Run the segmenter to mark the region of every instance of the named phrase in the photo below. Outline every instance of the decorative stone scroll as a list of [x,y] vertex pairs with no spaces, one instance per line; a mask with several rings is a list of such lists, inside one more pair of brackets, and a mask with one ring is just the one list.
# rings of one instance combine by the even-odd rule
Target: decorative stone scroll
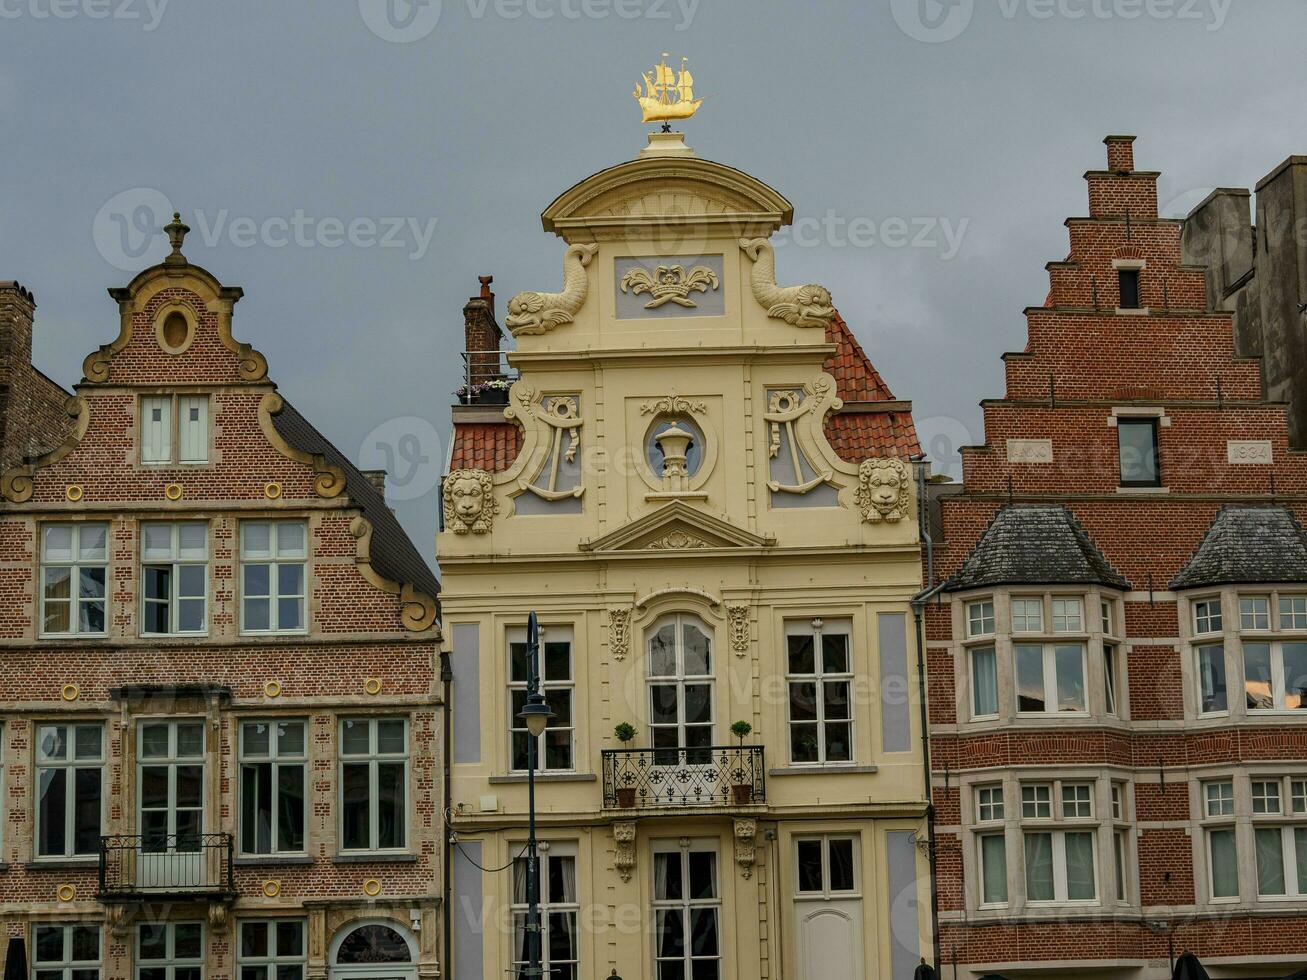
[[608,610],[610,632],[609,645],[610,651],[615,660],[623,660],[629,651],[631,609],[624,607],[616,607]]
[[564,257],[564,289],[559,293],[521,292],[510,300],[505,324],[514,336],[545,334],[557,326],[571,322],[586,300],[589,286],[589,278],[586,269],[599,249],[597,244],[570,246]]
[[752,291],[756,300],[767,312],[767,316],[800,327],[826,327],[836,314],[830,293],[825,287],[815,284],[787,287],[781,287],[776,283],[774,250],[766,239],[739,239],[739,246],[754,263],[751,278]]
[[[831,480],[834,474],[830,468],[810,458],[800,441],[797,429],[799,420],[810,411],[818,410],[823,418],[828,407],[826,397],[811,397],[819,394],[817,386],[824,385],[824,379],[819,379],[802,389],[779,389],[768,392],[768,405],[764,417],[770,428],[769,452],[771,478],[766,485],[774,492],[803,495]],[[784,482],[779,478],[784,464],[788,464],[794,483]],[[819,395],[823,396],[827,393],[823,388]]]
[[730,643],[733,650],[737,655],[742,656],[748,652],[750,639],[749,616],[749,606],[745,604],[729,604],[726,608],[728,618]]

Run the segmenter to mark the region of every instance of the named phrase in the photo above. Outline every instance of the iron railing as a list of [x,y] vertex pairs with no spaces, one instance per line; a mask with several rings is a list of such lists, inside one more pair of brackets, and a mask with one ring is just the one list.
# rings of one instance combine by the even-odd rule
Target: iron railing
[[757,745],[660,749],[619,749],[602,751],[604,807],[623,809],[697,805],[740,806],[763,804],[765,799],[763,747]]
[[488,351],[484,352],[461,352],[463,366],[463,383],[455,393],[463,404],[507,404],[507,388],[518,378],[518,372],[504,368],[503,351]]
[[99,897],[106,899],[148,897],[233,896],[233,836],[225,833],[173,835],[114,835],[101,837],[99,860]]

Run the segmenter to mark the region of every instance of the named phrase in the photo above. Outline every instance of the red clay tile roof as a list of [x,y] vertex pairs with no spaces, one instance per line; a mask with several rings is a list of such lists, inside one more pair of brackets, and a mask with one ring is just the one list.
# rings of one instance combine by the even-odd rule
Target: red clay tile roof
[[454,428],[454,439],[449,469],[481,469],[490,472],[499,472],[509,469],[520,451],[522,443],[522,431],[517,425],[507,420],[501,423],[457,423]]
[[[922,453],[910,412],[895,409],[883,411],[847,411],[829,415],[823,427],[828,440],[842,460],[856,463],[868,458],[884,456],[913,457]],[[838,396],[847,403],[894,402],[894,396],[872,364],[843,319],[837,313],[826,332],[827,342],[837,345],[837,351],[825,362],[825,370],[836,379]]]
[[[868,402],[894,402],[895,398],[841,317],[837,313],[826,332],[826,340],[838,347],[823,368],[836,379],[838,396],[847,403],[862,403],[858,410],[833,414],[827,418],[824,429],[828,439],[841,459],[856,463],[871,457],[894,456],[905,458],[920,455],[921,449],[910,412],[899,409],[865,411]],[[499,473],[510,468],[522,447],[522,431],[516,424],[507,422],[468,422],[455,424],[450,469],[474,468]]]

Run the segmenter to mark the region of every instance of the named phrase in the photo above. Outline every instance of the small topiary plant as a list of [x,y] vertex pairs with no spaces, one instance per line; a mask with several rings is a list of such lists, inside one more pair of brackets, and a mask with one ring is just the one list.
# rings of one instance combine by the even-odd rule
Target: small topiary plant
[[630,742],[635,739],[636,732],[634,728],[631,724],[623,722],[617,725],[614,730],[614,734],[618,741],[625,744]]
[[730,725],[730,732],[739,739],[741,743],[752,731],[752,727],[747,721],[739,720]]

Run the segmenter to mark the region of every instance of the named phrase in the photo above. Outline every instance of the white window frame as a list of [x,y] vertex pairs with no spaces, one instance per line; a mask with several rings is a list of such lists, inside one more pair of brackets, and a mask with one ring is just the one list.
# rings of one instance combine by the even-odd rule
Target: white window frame
[[1217,595],[1191,600],[1192,618],[1192,627],[1195,636],[1204,636],[1222,633],[1224,629],[1221,597]]
[[1122,717],[1122,698],[1120,688],[1120,649],[1117,644],[1110,642],[1103,642],[1102,648],[1104,675],[1103,682],[1106,714],[1116,717]]
[[[786,652],[786,698],[787,742],[790,765],[796,767],[855,765],[857,760],[857,733],[854,706],[854,687],[855,679],[851,620],[823,621],[820,628],[815,628],[807,621],[790,621],[785,624]],[[791,636],[811,637],[813,644],[813,674],[790,673],[788,642]],[[817,758],[809,762],[794,759],[793,731],[795,725],[814,725],[817,730]],[[793,716],[794,700],[792,693],[794,684],[813,684],[816,720],[795,720]],[[827,722],[834,724],[846,724],[848,729],[849,758],[830,760],[827,756]],[[827,673],[825,669],[825,638],[829,635],[842,636],[845,642],[846,670]],[[826,683],[845,684],[847,718],[826,719],[825,687]]]
[[1299,594],[1286,594],[1277,596],[1277,625],[1280,632],[1298,632],[1307,631],[1307,595]]
[[[570,714],[569,724],[558,724],[558,717],[549,719],[545,732],[536,738],[536,772],[568,773],[576,772],[578,751],[576,722],[577,700],[576,684],[577,656],[574,629],[571,625],[541,625],[539,632],[538,670],[540,694],[551,704],[551,694],[565,692],[569,694]],[[514,739],[519,736],[531,738],[524,721],[516,717],[514,706],[514,693],[524,697],[528,687],[527,679],[514,680],[512,675],[513,645],[527,645],[527,636],[525,628],[514,628],[507,631],[505,648],[506,662],[508,730],[508,772],[513,773],[526,773],[526,768],[515,768]],[[565,643],[568,647],[568,675],[566,679],[546,679],[545,673],[547,645]],[[551,733],[566,734],[569,746],[569,766],[550,768],[547,764],[546,740]]]
[[1100,621],[1101,631],[1104,636],[1117,636],[1114,627],[1115,617],[1113,603],[1107,599],[1100,599]]
[[[1205,864],[1206,892],[1208,901],[1215,904],[1238,903],[1241,893],[1239,862],[1238,833],[1236,821],[1236,791],[1233,777],[1226,776],[1201,781],[1199,785],[1200,801],[1200,820]],[[1234,836],[1234,879],[1236,883],[1235,895],[1218,896],[1215,892],[1215,862],[1213,846],[1214,834],[1227,832]]]
[[[796,900],[833,900],[860,899],[862,895],[861,881],[862,871],[860,856],[860,835],[854,832],[823,834],[800,834],[793,839],[794,875],[794,895]],[[799,848],[802,843],[818,843],[820,851],[821,875],[821,888],[814,890],[802,890],[799,869]],[[836,841],[849,842],[851,853],[852,888],[847,889],[835,889],[832,885],[831,844]]]
[[[982,909],[1004,908],[1009,905],[1011,897],[1007,876],[1006,840],[1005,819],[1006,814],[1005,797],[1005,786],[1001,783],[990,783],[974,786],[972,790],[975,808],[975,852],[977,890],[976,895],[977,906]],[[1003,900],[986,901],[985,849],[988,840],[999,840],[1004,854],[1002,883]]]
[[[55,922],[37,921],[32,924],[32,956],[31,975],[34,980],[55,980],[72,980],[75,972],[80,975],[89,970],[95,970],[97,979],[102,976],[103,962],[103,929],[99,923],[76,922]],[[44,930],[60,930],[62,940],[62,953],[59,960],[37,960],[39,945],[36,934]],[[74,930],[89,930],[95,932],[97,948],[95,959],[89,960],[72,958],[72,946]]]
[[[651,872],[651,887],[653,896],[651,904],[654,961],[653,978],[659,978],[659,969],[657,915],[659,911],[677,911],[681,913],[684,932],[682,964],[684,978],[693,977],[693,960],[716,960],[718,980],[725,980],[723,968],[723,933],[722,864],[720,850],[715,840],[691,840],[683,848],[674,840],[653,841],[652,854],[666,853],[679,854],[683,886],[681,899],[659,899],[656,892],[656,873]],[[692,910],[711,910],[715,913],[718,951],[715,957],[692,957]],[[710,899],[694,899],[690,897],[690,878],[689,855],[695,851],[714,854],[714,897]]]
[[[999,671],[997,645],[992,642],[986,644],[977,644],[966,648],[968,679],[971,691],[970,704],[971,720],[987,720],[999,717],[1001,713],[1001,693],[999,689],[998,677]],[[993,674],[994,708],[992,712],[980,712],[978,702],[979,689],[976,656],[980,653],[988,653]]]
[[[339,749],[337,770],[338,786],[336,801],[338,813],[339,852],[349,854],[382,853],[407,853],[412,837],[413,796],[411,786],[411,756],[412,724],[407,715],[350,715],[339,719],[337,730]],[[364,847],[347,847],[345,843],[344,770],[346,765],[368,764],[369,774],[369,840]],[[402,811],[403,821],[403,841],[398,845],[378,847],[380,829],[379,764],[391,764],[403,761],[402,785],[404,792]],[[404,726],[404,749],[402,753],[380,752],[378,746],[378,723],[382,721],[401,721]],[[365,722],[368,727],[369,750],[365,753],[346,753],[344,737],[346,726],[349,722]]]
[[[1089,697],[1091,685],[1088,677],[1087,644],[1081,641],[1072,642],[1022,643],[1012,645],[1012,669],[1015,685],[1017,714],[1025,716],[1084,717],[1090,713]],[[1044,709],[1035,711],[1023,710],[1020,704],[1020,680],[1017,647],[1040,647],[1042,657],[1042,676],[1044,687]],[[1065,711],[1058,709],[1057,649],[1076,647],[1080,654],[1080,676],[1084,694],[1085,703],[1083,708]]]
[[[1270,597],[1266,595],[1238,595],[1239,627],[1241,632],[1269,632],[1272,628],[1271,605]],[[1262,625],[1258,625],[1258,619],[1262,619]]]
[[[211,454],[210,399],[208,394],[169,394],[142,394],[138,401],[138,420],[137,433],[140,462],[145,467],[200,466],[209,464]],[[160,421],[164,428],[165,445],[153,453],[152,458],[147,458],[146,413],[156,407],[160,408],[165,416]],[[194,452],[184,454],[183,449],[189,419],[182,419],[192,408],[200,410],[197,425],[203,430],[200,441],[202,454]]]
[[[141,635],[146,637],[187,635],[194,636],[208,635],[209,626],[210,557],[211,553],[208,521],[149,521],[140,523],[138,534],[139,550]],[[169,630],[165,632],[149,632],[146,628],[149,619],[147,611],[151,605],[158,605],[160,600],[148,597],[146,589],[146,568],[150,566],[170,566],[170,593],[167,599]],[[168,527],[170,531],[169,557],[149,559],[145,554],[146,527]],[[204,532],[204,555],[182,555],[180,541],[182,526],[201,527]],[[201,596],[181,595],[181,571],[182,567],[202,567],[204,575],[204,584]],[[181,601],[202,601],[202,627],[195,630],[183,630],[179,629]]]
[[[679,765],[694,757],[712,755],[709,747],[688,747],[686,735],[689,728],[708,728],[710,732],[709,746],[715,745],[717,728],[716,679],[718,656],[715,631],[693,612],[676,612],[660,618],[646,633],[644,649],[650,745],[655,753],[677,751],[680,755]],[[653,674],[650,647],[658,632],[669,623],[675,623],[675,671],[671,674]],[[683,627],[691,624],[708,639],[708,674],[692,674],[687,671]],[[654,723],[653,690],[654,686],[674,686],[677,690],[677,719],[675,723]],[[708,702],[712,718],[709,724],[686,722],[687,689],[691,686],[706,686],[708,690]],[[658,728],[673,728],[677,730],[678,748],[654,749],[655,733]]]
[[[1011,632],[1015,634],[1042,634],[1044,623],[1044,596],[1014,596],[1010,599],[1011,617]],[[1021,612],[1017,613],[1019,603]],[[1034,612],[1032,625],[1032,608]]]
[[[40,524],[40,576],[38,585],[40,600],[38,635],[54,637],[75,636],[103,636],[107,634],[109,619],[109,523],[100,521],[86,522],[53,522]],[[50,559],[47,549],[49,532],[57,528],[70,530],[72,535],[71,554],[68,559]],[[69,576],[69,599],[50,600],[47,596],[46,572],[54,569],[67,569]],[[66,631],[47,630],[47,604],[52,601],[68,604],[70,629]],[[104,594],[99,597],[81,597],[80,592],[82,570],[102,569]],[[94,555],[84,556],[82,544],[83,532],[92,529],[103,530],[105,542],[102,555],[97,559]],[[81,608],[98,602],[101,606],[104,628],[99,631],[81,628]]]
[[1080,635],[1086,633],[1084,599],[1079,596],[1053,596],[1051,600],[1052,607],[1051,624],[1051,632],[1058,635],[1067,634]]
[[[1193,645],[1193,659],[1196,689],[1195,694],[1197,712],[1199,716],[1210,717],[1228,715],[1230,711],[1231,681],[1226,645],[1221,639],[1209,638]],[[1205,655],[1210,651],[1214,651],[1207,659],[1211,662],[1220,663],[1224,685],[1225,707],[1208,710],[1204,706],[1204,681],[1206,674],[1204,666]]]
[[[104,829],[104,812],[107,800],[105,774],[105,726],[101,723],[44,723],[36,725],[36,773],[33,810],[35,835],[33,843],[34,861],[55,861],[93,857],[98,854],[98,840]],[[49,770],[60,770],[64,772],[65,793],[64,822],[65,847],[61,854],[40,854],[43,808],[41,804],[42,773]],[[76,778],[78,770],[93,770],[99,775],[100,807],[96,832],[97,850],[79,852],[75,851],[76,821]],[[44,750],[44,733],[50,729],[64,729],[65,758],[60,759],[46,757]],[[99,737],[99,751],[95,757],[77,757],[77,738],[79,731],[95,730]]]
[[[552,978],[554,962],[551,958],[550,930],[552,926],[551,914],[569,914],[573,916],[573,937],[576,959],[559,963],[572,966],[573,977],[581,977],[582,937],[580,930],[580,918],[578,848],[576,842],[541,842],[539,855],[540,921],[540,943],[543,977]],[[569,902],[556,902],[551,900],[547,885],[550,879],[549,864],[558,859],[570,859],[572,863],[572,885],[573,899]],[[518,940],[516,921],[519,916],[525,921],[529,908],[527,904],[516,900],[516,879],[510,876],[511,901],[510,906],[510,975],[517,977],[527,963],[517,958]],[[515,876],[520,862],[524,876],[527,872],[524,865],[529,858],[524,856],[515,859],[510,868],[510,875]],[[512,850],[525,849],[523,844],[515,843]]]
[[968,638],[974,638],[994,636],[996,631],[995,607],[994,600],[990,599],[976,600],[968,602],[965,608]]
[[[1096,783],[1077,780],[1055,780],[1022,783],[1022,813],[1021,817],[1023,881],[1028,906],[1044,907],[1060,904],[1082,907],[1102,904],[1102,891],[1099,866],[1099,822],[1094,805]],[[1031,899],[1030,894],[1030,873],[1026,859],[1026,839],[1032,835],[1049,835],[1051,839],[1051,855],[1053,878],[1053,897],[1049,899]],[[1068,899],[1069,879],[1066,852],[1066,837],[1069,833],[1087,835],[1090,845],[1090,867],[1094,894],[1091,898]],[[1065,789],[1077,788],[1088,785],[1090,816],[1066,817],[1064,809]],[[1028,788],[1041,805],[1045,802],[1040,796],[1039,789],[1047,790],[1047,803],[1051,816],[1029,815],[1026,809]]]
[[[308,529],[307,520],[252,520],[240,522],[240,576],[238,581],[241,597],[240,605],[241,633],[248,635],[287,634],[302,634],[308,632],[307,611],[308,576]],[[246,566],[268,566],[268,594],[254,596],[246,592]],[[268,602],[268,628],[259,629],[249,626],[246,603],[253,598]],[[266,554],[253,554],[247,546],[246,529],[261,525],[268,529],[269,548]],[[298,592],[281,592],[282,568],[293,566],[300,567],[300,587]],[[299,624],[284,628],[280,623],[281,602],[285,600],[296,600]],[[281,542],[281,529],[288,526],[299,527],[302,545],[299,549],[283,548]]]
[[[202,922],[140,922],[137,926],[134,948],[135,978],[140,980],[144,969],[165,969],[165,980],[175,980],[177,968],[199,968],[200,978],[204,980],[205,972],[205,951],[207,947],[206,931]],[[164,959],[144,960],[141,951],[142,929],[148,926],[160,926],[166,930],[166,955]],[[198,927],[200,931],[200,945],[201,953],[198,958],[179,958],[175,952],[176,928],[181,925]]]
[[[309,809],[312,790],[308,768],[309,735],[309,722],[304,718],[238,719],[238,762],[237,766],[238,804],[237,846],[240,853],[245,856],[304,855],[308,851]],[[245,850],[246,797],[245,792],[244,769],[246,765],[262,766],[266,765],[272,767],[272,795],[270,803],[273,821],[270,831],[270,851]],[[298,849],[282,850],[278,845],[281,808],[281,788],[278,776],[281,768],[296,765],[300,767],[302,775],[301,830],[304,846]],[[282,753],[279,728],[283,726],[298,725],[302,731],[303,750],[299,753]],[[264,754],[253,753],[246,745],[246,728],[261,724],[268,728],[269,750]]]
[[[247,967],[264,971],[262,980],[279,980],[281,967],[299,967],[299,980],[305,979],[308,956],[308,919],[296,917],[280,917],[276,918],[247,918],[238,920],[236,927],[237,966],[235,977],[243,977],[243,969]],[[245,955],[244,934],[245,926],[262,925],[268,929],[268,954],[264,956]],[[282,955],[277,948],[277,926],[291,923],[300,925],[300,955]]]
[[1273,706],[1268,708],[1246,706],[1246,711],[1250,714],[1265,714],[1271,712],[1286,712],[1296,715],[1302,712],[1307,712],[1307,707],[1297,708],[1287,707],[1286,703],[1288,694],[1284,660],[1284,643],[1303,645],[1302,639],[1290,639],[1286,640],[1267,638],[1249,642],[1242,643],[1241,686],[1245,704],[1247,706],[1247,655],[1250,647],[1268,647],[1271,672],[1271,690]]
[[[1253,846],[1258,900],[1264,901],[1294,901],[1307,897],[1307,890],[1299,889],[1296,837],[1297,832],[1307,833],[1307,823],[1267,823],[1258,821],[1253,823]],[[1261,892],[1261,856],[1257,844],[1258,835],[1277,832],[1280,837],[1281,872],[1284,883],[1284,893]]]

